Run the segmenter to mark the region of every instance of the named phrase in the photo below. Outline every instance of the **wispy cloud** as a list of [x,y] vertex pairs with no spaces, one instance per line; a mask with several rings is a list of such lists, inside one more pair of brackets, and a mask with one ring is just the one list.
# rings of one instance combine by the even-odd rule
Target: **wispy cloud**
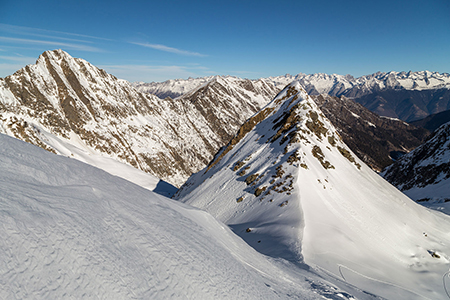
[[19,55],[20,56],[0,56],[0,58],[1,60],[12,61],[23,63],[30,63],[30,61],[32,62],[36,60],[36,58]]
[[199,53],[175,48],[159,44],[141,43],[131,42],[131,44],[133,44],[162,51],[178,54],[180,55],[204,57],[208,55],[206,55]]
[[70,50],[75,50],[91,52],[103,52],[103,50],[99,49],[99,48],[87,45],[82,44],[68,43],[58,41],[42,40],[28,39],[16,38],[0,36],[0,41],[8,43],[18,43],[36,45],[46,45],[54,47],[63,48]]
[[113,41],[110,39],[99,37],[88,35],[73,33],[58,31],[44,29],[12,25],[0,23],[0,31],[5,32],[16,34],[33,36],[44,37],[51,37],[56,39],[67,40],[82,42],[87,43],[91,43],[90,41],[75,39],[66,38],[59,36],[55,36],[58,35],[73,36],[73,37],[93,39],[100,40]]

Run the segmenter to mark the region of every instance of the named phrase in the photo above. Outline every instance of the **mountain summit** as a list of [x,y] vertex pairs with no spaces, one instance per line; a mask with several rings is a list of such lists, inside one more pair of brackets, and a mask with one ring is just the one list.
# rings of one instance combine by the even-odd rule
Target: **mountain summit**
[[442,277],[449,269],[450,239],[447,233],[440,229],[450,225],[450,219],[445,215],[425,209],[408,198],[388,183],[358,159],[342,141],[340,136],[299,83],[295,81],[277,95],[274,100],[246,122],[227,146],[223,147],[207,167],[190,178],[174,197],[179,200],[203,209],[230,226],[233,230],[258,251],[273,257],[283,258],[314,269],[327,272],[359,288],[390,299],[446,299],[445,291],[442,285]]
[[[103,168],[107,167],[111,159],[127,164],[164,180],[179,187],[193,173],[205,166],[219,148],[224,145],[242,123],[270,100],[279,91],[261,82],[250,82],[245,80],[216,77],[210,82],[186,95],[181,99],[161,99],[153,95],[139,92],[127,81],[118,79],[84,60],[72,57],[62,50],[45,51],[34,65],[29,65],[12,75],[0,80],[0,132],[34,144],[52,152],[73,157]],[[108,171],[114,171],[117,167],[110,167]],[[105,158],[110,160],[105,164]]]

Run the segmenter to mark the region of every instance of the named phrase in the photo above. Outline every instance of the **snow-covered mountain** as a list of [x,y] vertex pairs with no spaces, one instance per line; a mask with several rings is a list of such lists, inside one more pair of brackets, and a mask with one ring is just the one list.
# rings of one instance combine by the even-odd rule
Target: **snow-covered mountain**
[[[216,76],[209,76],[205,77],[182,79],[173,79],[162,82],[153,82],[149,83],[141,82],[135,82],[131,84],[140,92],[153,94],[163,99],[167,97],[175,98],[195,89],[204,84],[208,82]],[[225,78],[229,78],[229,76],[225,76]]]
[[343,95],[356,98],[378,91],[388,89],[423,90],[450,88],[450,74],[425,71],[411,72],[398,72],[393,71],[389,72],[380,72],[356,78],[350,75],[326,74],[323,73],[309,74],[288,75],[266,78],[272,81],[281,84],[288,83],[294,81],[299,81],[310,95],[328,94],[332,96],[339,96]]
[[425,143],[401,158],[383,171],[382,176],[387,180],[404,192],[408,196],[417,201],[422,201],[424,205],[430,206],[439,210],[443,210],[450,215],[450,206],[446,203],[450,201],[450,122],[440,126]]
[[[350,75],[326,74],[325,73],[288,75],[264,78],[258,79],[281,89],[293,81],[299,81],[308,93],[312,95],[327,94],[333,96],[345,96],[354,100],[380,115],[410,121],[421,119],[430,114],[435,114],[450,108],[450,74],[425,71],[411,72],[381,72],[356,78]],[[171,80],[160,83],[136,83],[140,90],[162,96],[177,96],[211,79],[211,77]]]
[[278,261],[260,254],[235,235],[230,229],[205,212],[158,195],[148,190],[76,160],[53,154],[0,133],[0,259],[0,299],[240,299],[356,299],[376,299],[340,281],[334,280],[343,289],[315,274],[288,262]]
[[286,259],[315,270],[329,273],[356,287],[389,299],[447,299],[444,284],[449,284],[447,273],[450,266],[450,218],[446,215],[426,209],[412,201],[374,172],[355,156],[343,142],[339,134],[297,81],[279,93],[274,100],[246,122],[227,146],[223,147],[207,167],[190,178],[174,196],[178,200],[203,209],[228,225],[248,243],[260,252],[273,257]]
[[[212,158],[214,154],[246,119],[257,111],[276,94],[278,90],[261,82],[230,78],[215,77],[203,86],[186,94],[181,99],[161,99],[153,95],[136,91],[128,81],[118,79],[84,60],[72,57],[62,50],[45,51],[34,65],[30,65],[5,78],[0,78],[0,132],[13,136],[41,147],[55,153],[71,156],[99,167],[108,166],[111,158],[156,176],[150,180],[157,183],[159,178],[179,187],[193,173],[204,167]],[[114,171],[116,167],[111,167],[107,171]],[[140,176],[132,176],[126,179],[132,179]]]
[[294,77],[306,88],[307,92],[313,95],[325,93],[334,96],[345,96],[352,99],[368,108],[379,115],[401,119],[408,122],[426,117],[427,115],[437,113],[445,110],[450,109],[450,74],[425,71],[413,72],[396,72],[392,71],[387,73],[381,72],[356,78],[350,76],[318,74],[307,75],[301,74]]
[[379,116],[358,103],[343,96],[339,97],[324,94],[317,96],[311,96],[324,114],[336,128],[347,146],[362,160],[376,171],[380,171],[390,164],[400,156],[412,150],[424,142],[429,133],[426,129],[416,127],[398,119],[388,118]]

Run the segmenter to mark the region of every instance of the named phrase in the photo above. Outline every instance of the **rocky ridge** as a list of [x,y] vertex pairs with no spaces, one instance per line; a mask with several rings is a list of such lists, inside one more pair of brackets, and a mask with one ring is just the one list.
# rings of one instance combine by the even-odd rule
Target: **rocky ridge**
[[173,198],[207,211],[230,227],[250,245],[260,252],[275,258],[282,258],[307,268],[323,271],[367,292],[389,299],[445,299],[446,295],[442,285],[442,274],[448,271],[450,248],[448,234],[444,229],[450,224],[448,217],[438,212],[428,210],[412,201],[359,160],[343,142],[338,132],[298,82],[294,82],[276,96],[274,100],[245,122],[228,144],[220,150],[206,168],[190,177]]
[[[252,82],[244,80],[215,77],[212,81],[179,99],[161,99],[153,95],[139,92],[127,81],[118,79],[84,60],[72,57],[62,50],[45,51],[34,65],[29,65],[10,76],[0,79],[0,132],[13,136],[41,147],[49,151],[79,158],[71,148],[75,147],[87,153],[95,153],[112,158],[144,171],[175,185],[179,186],[192,174],[207,164],[216,152],[245,120],[257,111],[275,95],[278,90],[261,82]],[[232,108],[224,112],[223,107]]]
[[[387,180],[414,200],[423,202],[434,203],[450,202],[450,122],[439,127],[427,141],[385,169],[381,175]],[[446,212],[450,213],[449,207],[446,206]]]

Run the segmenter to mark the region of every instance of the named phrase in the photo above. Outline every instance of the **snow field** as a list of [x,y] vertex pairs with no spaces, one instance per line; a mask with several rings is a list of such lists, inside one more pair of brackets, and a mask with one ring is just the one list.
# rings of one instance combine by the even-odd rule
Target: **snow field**
[[353,299],[352,297],[316,275],[286,262],[274,260],[260,254],[235,235],[224,225],[205,212],[158,195],[148,190],[73,159],[55,155],[31,145],[0,134],[0,233],[0,299],[252,299],[318,299],[325,295],[344,295],[338,299]]

